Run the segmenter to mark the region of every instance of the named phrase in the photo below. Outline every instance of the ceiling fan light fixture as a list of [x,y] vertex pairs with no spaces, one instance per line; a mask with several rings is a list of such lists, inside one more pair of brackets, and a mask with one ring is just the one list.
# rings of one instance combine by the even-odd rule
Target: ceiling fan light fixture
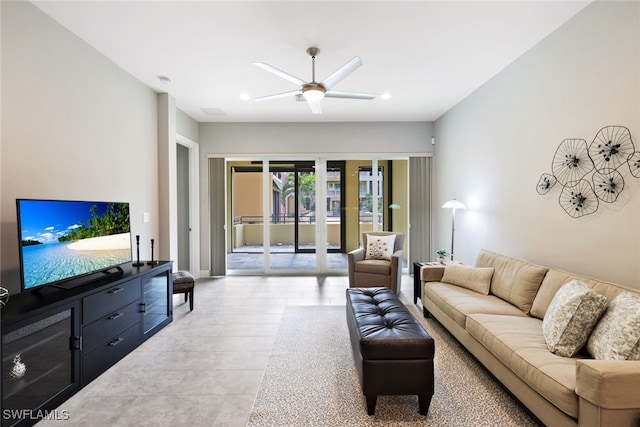
[[302,95],[307,101],[314,102],[318,101],[325,96],[325,89],[318,85],[313,85],[315,86],[310,86],[303,89]]

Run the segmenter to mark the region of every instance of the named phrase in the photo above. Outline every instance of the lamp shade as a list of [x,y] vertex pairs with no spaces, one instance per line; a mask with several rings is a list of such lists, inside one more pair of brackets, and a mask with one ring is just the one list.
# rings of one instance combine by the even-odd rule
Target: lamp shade
[[306,100],[311,101],[318,101],[324,97],[326,93],[322,90],[318,88],[310,88],[303,91],[303,96]]
[[442,205],[442,208],[457,209],[466,209],[466,206],[462,203],[456,200],[457,199],[453,199],[446,202],[446,203]]

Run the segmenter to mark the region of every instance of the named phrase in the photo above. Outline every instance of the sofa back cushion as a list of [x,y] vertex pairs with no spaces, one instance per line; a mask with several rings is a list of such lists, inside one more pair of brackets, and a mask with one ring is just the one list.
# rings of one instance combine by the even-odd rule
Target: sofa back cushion
[[483,249],[479,254],[476,261],[476,267],[494,267],[494,273],[491,280],[490,293],[513,304],[526,314],[529,314],[535,297],[545,275],[548,270],[547,268],[516,259],[494,253]]
[[601,281],[591,278],[570,273],[556,269],[550,269],[545,276],[531,308],[530,314],[536,318],[543,319],[552,300],[559,289],[565,284],[573,280],[578,280],[590,286],[597,292],[606,296],[609,301],[622,292],[630,289],[612,283]]

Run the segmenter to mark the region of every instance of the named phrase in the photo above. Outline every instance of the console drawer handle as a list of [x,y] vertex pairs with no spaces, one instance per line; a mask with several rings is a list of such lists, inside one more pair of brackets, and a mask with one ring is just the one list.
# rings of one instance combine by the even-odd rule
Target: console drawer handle
[[123,312],[119,312],[117,313],[112,315],[108,317],[108,320],[114,320],[124,315],[124,313]]
[[108,293],[113,294],[117,293],[125,289],[122,287],[117,287],[119,288],[110,289],[108,292]]
[[115,346],[122,342],[125,339],[122,337],[120,337],[115,340],[109,343],[109,346]]

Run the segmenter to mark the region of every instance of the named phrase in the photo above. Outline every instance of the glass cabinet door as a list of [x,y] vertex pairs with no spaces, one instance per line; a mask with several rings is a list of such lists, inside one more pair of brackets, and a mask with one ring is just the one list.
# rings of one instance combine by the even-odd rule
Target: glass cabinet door
[[9,331],[3,331],[2,340],[2,405],[3,411],[2,426],[10,426],[22,420],[30,420],[39,409],[55,405],[55,399],[63,392],[79,386],[79,360],[78,356],[80,348],[79,323],[75,319],[78,314],[78,302],[61,308],[27,324],[22,324]]
[[158,326],[168,324],[172,317],[171,292],[171,270],[166,270],[156,274],[150,274],[143,276],[142,280],[143,292],[143,332],[145,340]]

